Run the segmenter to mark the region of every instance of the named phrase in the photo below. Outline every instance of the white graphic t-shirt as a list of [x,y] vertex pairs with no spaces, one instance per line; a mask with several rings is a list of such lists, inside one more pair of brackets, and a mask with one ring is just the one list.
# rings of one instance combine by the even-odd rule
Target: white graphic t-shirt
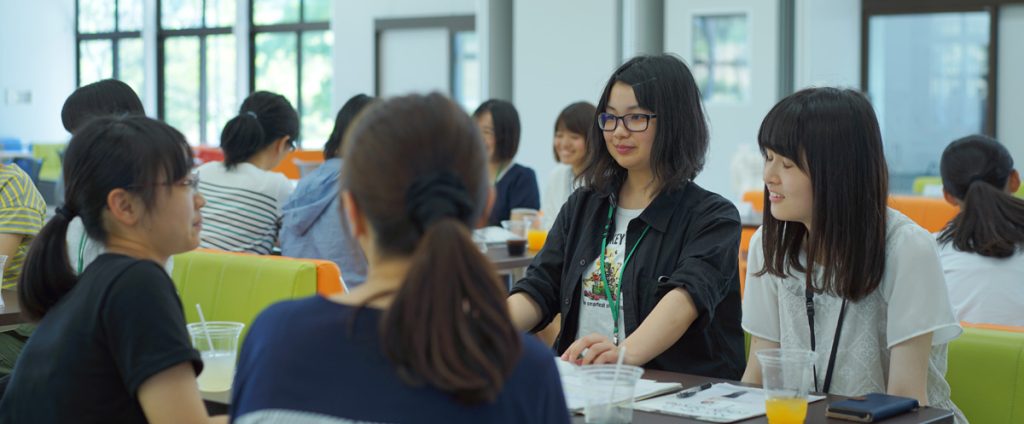
[[[607,292],[600,275],[600,255],[582,276],[581,304],[577,339],[595,333],[607,336],[610,339],[614,339],[612,317],[606,293],[609,293],[614,297],[619,295],[618,290],[619,283],[618,279],[622,263],[632,246],[626,246],[626,233],[629,222],[640,216],[644,209],[628,209],[618,208],[615,213],[614,234],[608,240],[605,252],[605,272],[607,281],[609,285]],[[618,318],[619,338],[620,342],[626,338],[623,308],[621,302],[618,304],[619,314]]]

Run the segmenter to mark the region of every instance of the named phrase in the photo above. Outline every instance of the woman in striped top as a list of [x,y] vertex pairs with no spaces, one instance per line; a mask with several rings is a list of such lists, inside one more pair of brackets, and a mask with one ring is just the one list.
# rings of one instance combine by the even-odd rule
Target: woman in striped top
[[202,180],[199,187],[207,202],[207,207],[202,210],[204,224],[201,234],[201,247],[237,252],[269,254],[276,243],[282,215],[282,207],[294,188],[284,175],[271,171],[292,150],[299,131],[299,121],[297,113],[288,100],[278,94],[261,91],[252,94],[242,103],[238,116],[228,121],[221,135],[221,146],[225,154],[225,162],[211,162],[198,167]]

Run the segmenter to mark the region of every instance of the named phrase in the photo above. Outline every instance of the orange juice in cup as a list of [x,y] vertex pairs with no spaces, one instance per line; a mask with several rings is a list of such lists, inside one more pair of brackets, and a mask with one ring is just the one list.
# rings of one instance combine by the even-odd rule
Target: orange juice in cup
[[803,424],[806,417],[808,403],[807,398],[795,397],[784,398],[780,397],[766,399],[766,414],[770,424]]
[[543,246],[546,240],[547,235],[547,231],[542,229],[530,228],[527,235],[528,243],[528,249],[532,251],[539,251]]

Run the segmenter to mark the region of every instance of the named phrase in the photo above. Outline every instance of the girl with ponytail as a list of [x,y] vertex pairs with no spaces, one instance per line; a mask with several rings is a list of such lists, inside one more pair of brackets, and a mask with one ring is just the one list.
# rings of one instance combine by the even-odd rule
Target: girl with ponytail
[[[190,173],[192,152],[181,133],[161,122],[139,115],[96,118],[77,131],[65,155],[64,173],[68,178],[64,204],[32,242],[18,285],[18,295],[23,314],[39,324],[20,356],[0,405],[0,423],[99,422],[209,422],[195,380],[203,365],[188,336],[181,303],[163,266],[171,255],[194,249],[198,244],[199,210],[206,203],[196,191],[198,176]],[[102,242],[105,250],[78,275],[69,260],[65,239],[70,220],[80,218],[90,239]]]
[[241,352],[232,395],[232,418],[238,422],[291,422],[323,415],[358,421],[387,422],[568,422],[568,415],[552,353],[537,340],[520,334],[512,326],[502,286],[492,266],[471,241],[470,228],[488,212],[490,195],[483,142],[471,119],[454,103],[437,94],[396,98],[370,105],[352,125],[344,142],[346,163],[341,173],[341,197],[352,233],[366,254],[369,269],[364,283],[352,291],[329,298],[317,297],[272,305],[256,319]]
[[1013,166],[1013,160],[1006,148],[997,141],[983,135],[972,135],[954,141],[943,151],[940,166],[945,198],[949,203],[960,207],[960,213],[939,233],[940,257],[953,306],[960,321],[1020,326],[1024,325],[1024,282],[1020,277],[1024,272],[1024,200],[1013,196],[1020,186],[1020,176]]
[[201,236],[201,247],[228,251],[261,254],[270,254],[277,241],[282,215],[282,208],[294,187],[283,174],[272,171],[294,147],[299,134],[299,119],[297,113],[288,100],[278,94],[258,90],[244,100],[237,116],[228,121],[221,134],[221,146],[225,155],[225,162],[210,162],[198,167],[204,178],[199,190],[210,202],[210,207],[203,210],[204,226]]

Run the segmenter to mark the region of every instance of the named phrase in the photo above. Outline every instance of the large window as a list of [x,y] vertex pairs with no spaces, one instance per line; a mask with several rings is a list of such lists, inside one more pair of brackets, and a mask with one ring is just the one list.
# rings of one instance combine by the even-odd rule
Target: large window
[[904,1],[900,2],[867,1],[865,5],[865,67],[862,78],[876,111],[884,141],[890,176],[890,187],[893,192],[910,193],[917,178],[939,175],[939,163],[944,146],[956,138],[979,133],[995,135],[995,83],[993,27],[997,10],[970,5],[963,8],[949,7],[941,8]]
[[191,144],[219,145],[219,135],[222,127],[236,113],[239,102],[236,79],[237,65],[236,43],[232,28],[236,19],[236,0],[160,0],[160,64],[159,69],[160,91],[159,104],[163,119],[183,132]]
[[143,20],[142,0],[77,0],[76,5],[77,71],[78,86],[85,85],[104,79],[111,78],[120,79],[133,88],[140,97],[143,95],[143,46],[141,35]]
[[252,85],[253,89],[276,92],[286,97],[299,112],[301,124],[298,143],[305,149],[317,149],[323,146],[333,127],[335,112],[332,107],[332,57],[333,34],[329,29],[331,1],[327,0],[253,0],[252,7]]

